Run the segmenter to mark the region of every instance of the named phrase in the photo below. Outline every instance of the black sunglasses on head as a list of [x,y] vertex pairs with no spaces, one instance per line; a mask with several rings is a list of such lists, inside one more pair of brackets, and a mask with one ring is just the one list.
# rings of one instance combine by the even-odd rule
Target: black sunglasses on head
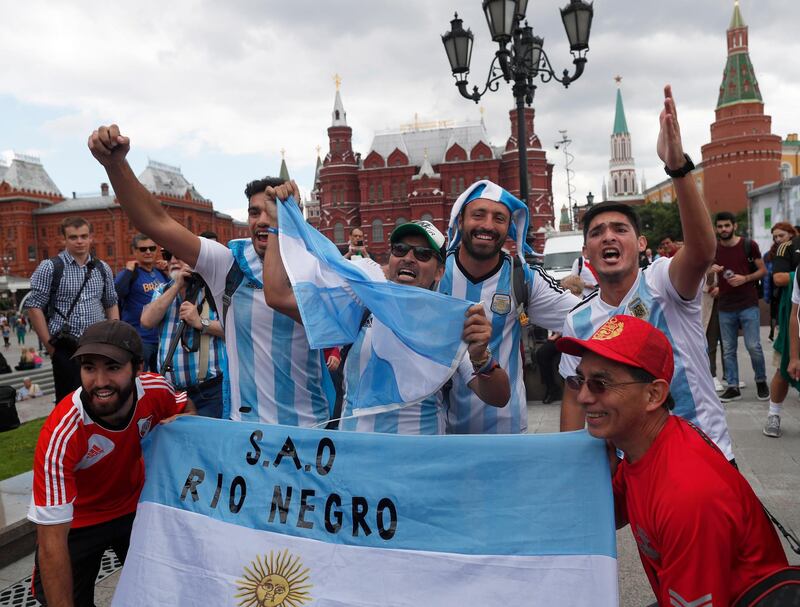
[[434,256],[440,259],[438,252],[431,248],[420,246],[413,246],[400,242],[391,244],[391,253],[393,256],[401,258],[406,256],[410,250],[413,251],[413,254],[416,260],[422,262],[427,262]]
[[145,253],[146,252],[154,252],[157,250],[157,246],[153,245],[154,246],[143,246],[137,247],[139,252]]

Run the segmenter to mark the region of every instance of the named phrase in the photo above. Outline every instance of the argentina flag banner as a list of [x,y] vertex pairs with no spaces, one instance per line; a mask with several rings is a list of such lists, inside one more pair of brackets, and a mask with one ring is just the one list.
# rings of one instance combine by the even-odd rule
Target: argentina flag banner
[[573,606],[612,607],[618,604],[614,511],[605,443],[580,432],[555,434],[499,436],[485,435],[420,436],[341,432],[183,417],[154,431],[144,442],[147,476],[134,523],[130,547],[112,605],[119,607],[147,605],[202,605],[248,607],[354,607]]
[[370,351],[362,354],[361,382],[350,390],[348,397],[354,415],[390,410],[419,401],[439,390],[453,374],[466,351],[466,345],[461,339],[466,310],[472,303],[416,287],[395,284],[386,280],[379,265],[369,259],[345,260],[334,244],[306,222],[291,196],[286,203],[278,203],[280,248],[285,268],[290,280],[310,346],[317,349],[350,344],[356,339],[366,312],[372,314],[372,341]]

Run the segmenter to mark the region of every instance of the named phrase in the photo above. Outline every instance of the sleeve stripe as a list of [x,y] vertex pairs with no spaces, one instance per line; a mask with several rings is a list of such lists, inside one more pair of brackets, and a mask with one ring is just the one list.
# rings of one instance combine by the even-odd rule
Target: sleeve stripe
[[548,286],[559,293],[565,292],[565,290],[561,287],[559,282],[551,275],[538,266],[532,268],[545,282]]
[[73,408],[58,424],[50,438],[45,456],[44,465],[45,505],[50,506],[55,504],[62,503],[66,500],[63,473],[63,460],[71,437],[77,429],[80,416],[77,409]]

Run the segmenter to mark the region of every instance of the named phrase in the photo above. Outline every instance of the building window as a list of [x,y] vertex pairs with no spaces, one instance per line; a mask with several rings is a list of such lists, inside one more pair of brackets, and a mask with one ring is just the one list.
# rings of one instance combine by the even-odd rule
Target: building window
[[374,202],[375,200],[375,185],[370,183],[369,188],[368,201],[370,202]]
[[381,183],[380,182],[377,186],[377,200],[379,201],[383,201],[383,188]]
[[432,214],[428,213],[425,213],[421,216],[421,220],[430,222],[432,223],[433,222],[433,218]]
[[29,245],[28,248],[28,261],[35,261],[36,259],[36,253],[35,246],[33,245]]
[[383,222],[379,219],[375,219],[372,223],[372,243],[380,242],[384,242]]
[[764,225],[765,229],[770,230],[772,226],[771,217],[771,213],[772,209],[771,207],[768,207],[764,208]]
[[395,226],[399,226],[403,224],[408,223],[408,219],[402,216],[400,216],[396,218],[395,222]]
[[451,177],[451,186],[450,190],[453,195],[457,194],[456,179],[454,176],[452,179]]
[[392,183],[392,199],[395,200],[399,199],[399,183],[395,181],[393,182]]
[[462,192],[464,191],[465,187],[464,177],[459,177],[458,182],[458,188],[457,192],[461,193]]
[[338,244],[344,243],[345,238],[344,235],[344,226],[341,222],[337,222],[334,226],[334,242]]
[[106,246],[106,253],[107,257],[112,258],[115,256],[115,252],[114,245],[113,243],[107,243]]

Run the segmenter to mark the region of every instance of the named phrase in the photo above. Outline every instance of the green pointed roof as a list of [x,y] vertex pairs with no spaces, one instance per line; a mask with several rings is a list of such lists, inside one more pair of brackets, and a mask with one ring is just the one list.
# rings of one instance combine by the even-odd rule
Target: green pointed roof
[[616,109],[613,134],[626,134],[629,132],[627,126],[621,94],[621,90],[618,88],[616,99]]
[[740,11],[738,0],[736,0],[732,17],[729,28],[727,29],[735,29],[739,28],[746,27]]
[[737,103],[748,102],[763,102],[754,70],[747,53],[736,53],[728,57],[718,98],[717,108]]
[[285,159],[282,158],[279,175],[279,178],[284,181],[288,181],[291,179],[289,175],[288,169],[286,164]]

